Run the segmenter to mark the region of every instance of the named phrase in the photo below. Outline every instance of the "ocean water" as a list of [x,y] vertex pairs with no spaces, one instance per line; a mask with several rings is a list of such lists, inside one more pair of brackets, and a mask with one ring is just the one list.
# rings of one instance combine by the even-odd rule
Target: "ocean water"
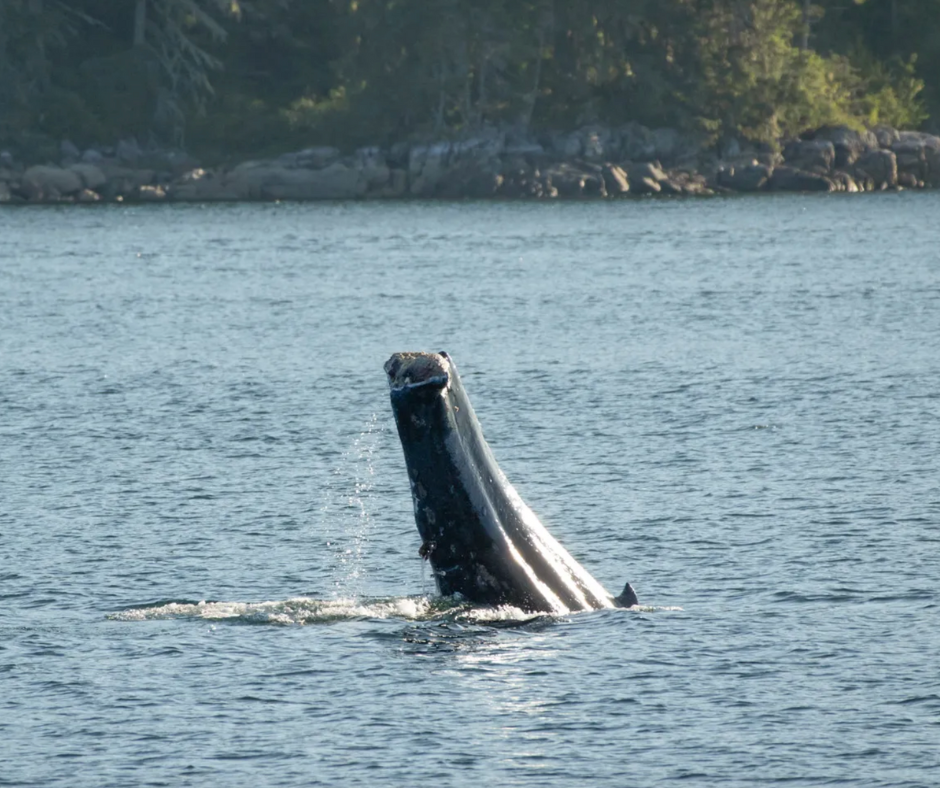
[[[542,786],[763,785],[936,786],[940,772],[940,193],[537,204],[493,203],[32,207],[0,210],[0,786]],[[545,618],[438,598],[422,559],[382,366],[392,351],[445,348],[455,358],[484,430],[506,474],[555,536],[611,592],[633,583],[641,607]]]

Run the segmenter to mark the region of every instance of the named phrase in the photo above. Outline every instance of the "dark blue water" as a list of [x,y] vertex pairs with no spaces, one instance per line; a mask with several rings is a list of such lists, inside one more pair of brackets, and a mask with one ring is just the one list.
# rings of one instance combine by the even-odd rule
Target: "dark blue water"
[[[0,212],[0,786],[459,786],[792,785],[932,786],[940,771],[940,194],[607,203],[603,204],[403,204],[180,206],[10,209]],[[611,591],[633,582],[643,607],[532,620],[511,611],[482,611],[436,598],[423,561],[381,365],[392,351],[442,348],[453,354],[501,467],[556,537]]]

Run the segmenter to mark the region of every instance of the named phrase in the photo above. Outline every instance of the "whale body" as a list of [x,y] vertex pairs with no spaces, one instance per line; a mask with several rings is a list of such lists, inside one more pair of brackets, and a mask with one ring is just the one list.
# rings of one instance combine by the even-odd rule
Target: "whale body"
[[526,611],[555,614],[638,604],[636,595],[628,582],[619,597],[613,597],[553,538],[503,474],[488,446],[454,364],[446,353],[394,353],[385,366],[392,404],[408,472],[417,527],[422,540],[420,554],[430,562],[439,593],[446,596],[458,594],[475,604],[514,606]]

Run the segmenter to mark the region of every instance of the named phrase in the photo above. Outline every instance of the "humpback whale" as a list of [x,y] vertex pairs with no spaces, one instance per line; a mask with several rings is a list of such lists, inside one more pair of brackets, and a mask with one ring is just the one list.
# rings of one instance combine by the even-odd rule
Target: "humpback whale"
[[457,594],[476,604],[514,606],[529,612],[561,614],[576,611],[636,605],[638,600],[629,582],[619,597],[612,597],[549,533],[503,474],[488,446],[454,364],[446,353],[406,352],[393,354],[385,365],[391,400],[408,472],[417,527],[422,540],[420,555],[430,562],[439,593],[446,596]]

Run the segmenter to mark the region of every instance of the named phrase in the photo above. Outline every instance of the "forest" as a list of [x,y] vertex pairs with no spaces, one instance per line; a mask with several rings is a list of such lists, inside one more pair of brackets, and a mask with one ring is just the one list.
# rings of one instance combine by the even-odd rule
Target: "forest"
[[940,114],[940,0],[428,0],[0,0],[0,146],[68,140],[77,145],[112,144],[122,138],[224,156],[271,154],[313,144],[354,146],[469,135],[485,127],[515,127],[524,132],[633,121],[695,132],[714,143],[728,137],[773,143],[826,124],[936,129]]

